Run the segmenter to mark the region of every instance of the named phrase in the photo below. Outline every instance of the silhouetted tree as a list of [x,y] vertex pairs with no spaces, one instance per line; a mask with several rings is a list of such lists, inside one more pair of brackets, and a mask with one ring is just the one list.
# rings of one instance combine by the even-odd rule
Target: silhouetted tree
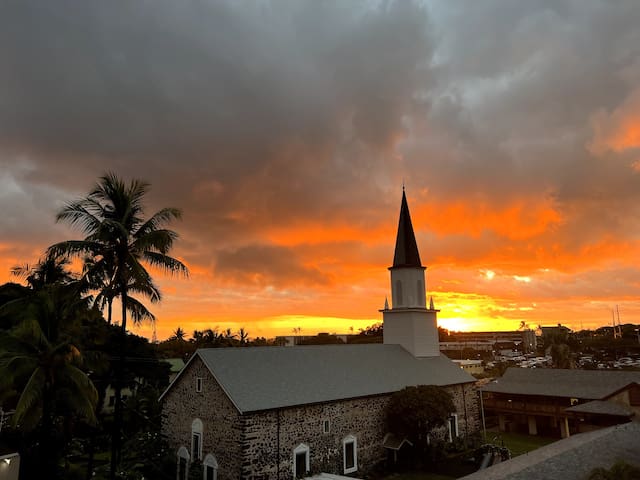
[[[86,198],[67,204],[57,216],[57,221],[65,221],[80,228],[87,236],[82,240],[73,240],[53,245],[49,250],[50,254],[93,258],[96,265],[103,265],[95,272],[110,276],[109,287],[118,294],[122,306],[121,327],[122,333],[120,343],[123,348],[126,332],[129,291],[138,291],[154,301],[161,298],[159,289],[155,285],[144,264],[160,268],[169,273],[188,274],[187,267],[180,261],[168,255],[178,234],[163,227],[168,223],[181,217],[180,209],[164,208],[154,214],[149,219],[144,218],[143,201],[150,185],[140,180],[134,180],[127,184],[111,172],[102,177]],[[115,388],[116,397],[111,470],[111,478],[115,478],[115,474],[120,447],[120,437],[122,414],[121,389],[121,377],[124,366],[124,351],[122,351]]]

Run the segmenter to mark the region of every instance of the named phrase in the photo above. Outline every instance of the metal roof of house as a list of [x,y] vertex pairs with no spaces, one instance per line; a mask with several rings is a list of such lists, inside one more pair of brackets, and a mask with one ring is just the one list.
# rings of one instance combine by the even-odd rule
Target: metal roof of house
[[640,383],[640,372],[622,371],[592,370],[546,369],[509,368],[502,377],[482,387],[482,391],[512,394],[535,395],[599,400],[604,398],[632,383]]
[[170,372],[172,373],[176,373],[178,372],[184,367],[185,363],[183,359],[179,358],[167,358],[169,359],[165,359],[161,360],[163,361],[170,364]]
[[551,479],[574,480],[585,480],[594,468],[602,467],[608,469],[619,459],[640,468],[640,423],[630,422],[628,423],[586,433],[578,434],[545,446],[533,451],[463,477],[464,480],[547,480]]
[[260,347],[200,349],[195,354],[200,357],[240,412],[256,411],[389,393],[397,391],[407,386],[424,385],[437,385],[441,386],[473,382],[476,380],[444,356],[416,358],[399,345],[366,344],[362,345],[320,345],[289,347]]
[[629,407],[610,401],[595,400],[580,404],[564,409],[567,412],[581,413],[614,416],[632,417],[634,413]]

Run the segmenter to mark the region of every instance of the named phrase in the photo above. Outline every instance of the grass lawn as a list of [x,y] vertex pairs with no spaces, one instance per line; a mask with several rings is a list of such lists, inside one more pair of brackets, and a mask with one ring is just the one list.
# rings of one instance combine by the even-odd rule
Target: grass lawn
[[553,438],[537,436],[531,436],[523,434],[498,432],[491,432],[487,431],[487,442],[499,445],[504,444],[511,452],[512,456],[517,456],[531,451],[558,440],[557,438]]
[[[493,432],[487,431],[487,443],[506,446],[514,457],[531,451],[558,440],[557,438],[553,438],[536,436],[531,436],[523,434]],[[440,473],[410,472],[411,473],[393,474],[386,477],[383,480],[453,480],[459,477],[446,475]]]

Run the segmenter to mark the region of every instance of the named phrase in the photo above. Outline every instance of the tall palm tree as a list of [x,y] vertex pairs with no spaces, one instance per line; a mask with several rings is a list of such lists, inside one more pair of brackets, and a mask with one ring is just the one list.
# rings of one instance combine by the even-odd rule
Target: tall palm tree
[[[163,208],[145,220],[143,202],[150,185],[137,179],[126,183],[112,173],[106,173],[85,198],[67,204],[57,215],[57,221],[65,221],[81,229],[86,236],[83,240],[74,240],[59,243],[50,247],[49,252],[55,255],[90,257],[97,263],[104,266],[94,270],[94,274],[108,276],[108,286],[120,299],[122,315],[121,319],[122,347],[127,324],[127,307],[131,305],[129,291],[138,291],[152,300],[160,300],[160,294],[144,264],[159,268],[169,273],[188,275],[188,270],[184,263],[168,255],[178,234],[163,227],[168,223],[181,217],[181,211],[175,208]],[[112,448],[111,475],[114,479],[119,450],[122,413],[121,382],[118,378],[115,387],[116,399],[113,443]],[[120,356],[117,377],[121,377],[124,364],[124,350]]]

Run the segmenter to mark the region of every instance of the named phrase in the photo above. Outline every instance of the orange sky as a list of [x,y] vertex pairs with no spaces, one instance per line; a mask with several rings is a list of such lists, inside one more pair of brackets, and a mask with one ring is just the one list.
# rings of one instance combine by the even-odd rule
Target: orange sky
[[[606,325],[617,305],[622,322],[640,323],[640,46],[637,36],[640,8],[636,1],[613,4],[501,0],[472,6],[450,1],[242,3],[228,1],[130,3],[120,11],[110,4],[48,4],[26,1],[0,11],[0,67],[11,73],[0,80],[0,282],[9,281],[10,266],[36,261],[48,245],[81,234],[53,220],[64,202],[85,195],[105,171],[151,182],[147,212],[171,205],[183,209],[184,220],[171,226],[181,235],[174,252],[192,270],[189,280],[156,276],[164,292],[163,304],[154,306],[158,339],[165,339],[179,326],[190,333],[195,329],[245,327],[253,337],[288,334],[300,326],[303,333],[354,331],[380,321],[388,285],[403,183],[406,189],[421,257],[427,268],[427,295],[433,296],[443,327],[462,330],[517,329],[522,321],[532,326],[562,323],[576,329]],[[151,337],[148,324],[135,331]],[[73,19],[57,11],[75,11]]]

